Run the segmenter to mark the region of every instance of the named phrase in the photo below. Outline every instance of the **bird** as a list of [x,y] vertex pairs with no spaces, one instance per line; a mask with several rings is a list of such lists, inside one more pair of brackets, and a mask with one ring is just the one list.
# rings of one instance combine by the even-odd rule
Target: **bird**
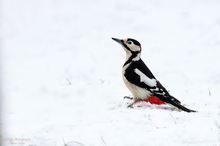
[[145,64],[141,58],[141,54],[142,50],[141,44],[136,40],[131,38],[120,39],[116,38],[111,38],[122,46],[126,53],[126,60],[124,64],[123,63],[122,72],[123,80],[127,88],[129,89],[133,96],[133,102],[127,106],[131,107],[138,102],[147,100],[148,99],[153,96],[156,96],[160,100],[175,107],[181,111],[190,112],[197,112],[194,110],[192,110],[182,105],[180,101],[171,95],[170,94],[165,88],[155,77],[148,67]]

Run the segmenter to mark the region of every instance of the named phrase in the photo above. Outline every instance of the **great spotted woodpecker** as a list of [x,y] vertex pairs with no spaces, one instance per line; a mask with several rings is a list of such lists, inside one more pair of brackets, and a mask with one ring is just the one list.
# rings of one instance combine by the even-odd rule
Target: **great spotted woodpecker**
[[142,51],[141,45],[138,41],[130,38],[123,39],[111,38],[115,41],[122,45],[126,53],[126,60],[123,66],[123,78],[124,82],[127,87],[131,92],[133,96],[134,101],[127,107],[133,107],[134,104],[140,101],[146,100],[152,96],[156,96],[157,97],[162,101],[172,105],[179,109],[184,111],[187,112],[196,112],[183,106],[179,100],[175,98],[171,95],[168,92],[162,85],[154,76],[147,66],[145,64],[140,57],[141,55],[141,49]]

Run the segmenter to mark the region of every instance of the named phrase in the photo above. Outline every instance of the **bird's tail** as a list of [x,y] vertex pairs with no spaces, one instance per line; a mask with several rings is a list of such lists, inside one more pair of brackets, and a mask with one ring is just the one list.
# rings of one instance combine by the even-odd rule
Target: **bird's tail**
[[195,112],[197,111],[193,110],[187,108],[179,103],[174,102],[170,102],[170,104],[186,112]]
[[176,107],[181,110],[185,111],[186,112],[197,112],[194,110],[189,109],[182,105],[181,105],[180,101],[173,97],[174,96],[170,96],[166,98],[162,97],[161,96],[161,100],[162,100]]

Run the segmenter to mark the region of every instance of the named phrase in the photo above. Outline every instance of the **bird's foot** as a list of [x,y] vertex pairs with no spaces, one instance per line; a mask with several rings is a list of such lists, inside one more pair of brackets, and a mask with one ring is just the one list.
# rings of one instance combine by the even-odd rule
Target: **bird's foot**
[[130,108],[134,108],[133,105],[134,104],[130,104],[126,107]]
[[128,108],[133,108],[133,105],[144,100],[140,99],[135,99],[132,103],[128,105]]
[[124,96],[124,99],[128,99],[133,100],[133,97],[128,96]]

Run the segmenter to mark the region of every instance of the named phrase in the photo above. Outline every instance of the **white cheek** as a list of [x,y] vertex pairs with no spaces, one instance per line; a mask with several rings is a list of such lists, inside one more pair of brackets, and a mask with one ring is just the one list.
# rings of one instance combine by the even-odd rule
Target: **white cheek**
[[140,48],[139,47],[135,45],[131,45],[130,47],[132,51],[140,51]]

